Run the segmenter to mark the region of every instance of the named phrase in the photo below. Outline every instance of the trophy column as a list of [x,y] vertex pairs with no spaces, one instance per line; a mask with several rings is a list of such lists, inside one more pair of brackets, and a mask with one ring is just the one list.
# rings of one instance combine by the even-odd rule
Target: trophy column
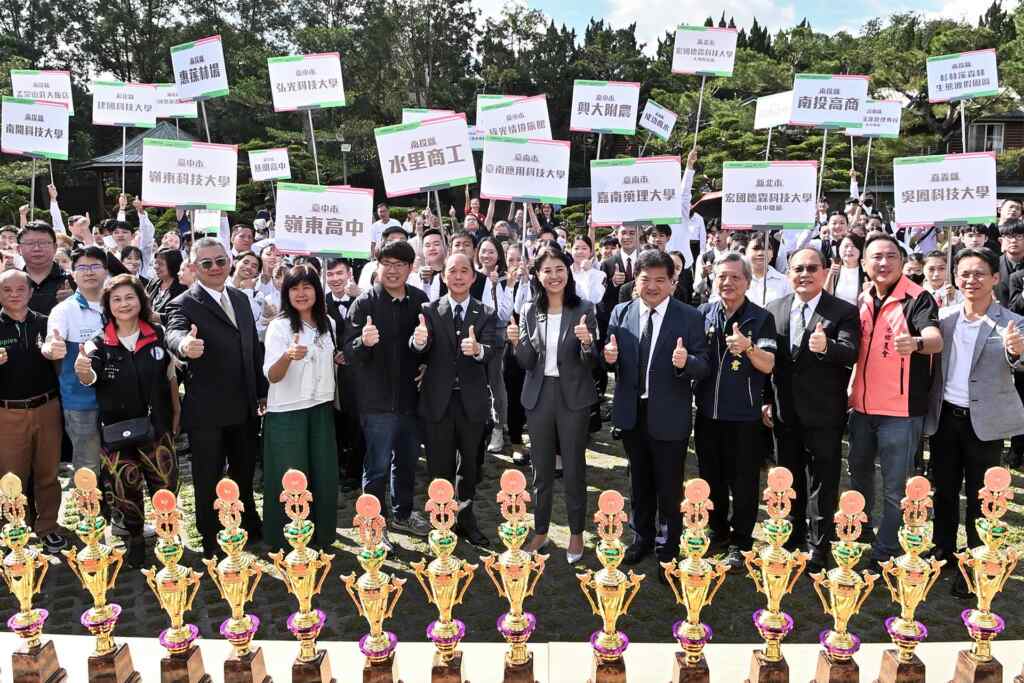
[[96,638],[95,650],[88,660],[88,672],[90,683],[137,683],[142,679],[134,668],[128,644],[116,645],[112,633],[122,609],[119,605],[107,602],[106,593],[113,588],[122,565],[125,552],[124,548],[112,548],[102,543],[107,523],[100,514],[100,494],[95,473],[87,468],[80,468],[74,475],[75,488],[72,494],[81,515],[75,531],[86,546],[80,551],[74,548],[63,551],[70,567],[93,598],[94,606],[82,614],[80,621]]
[[7,627],[23,639],[23,645],[12,654],[12,666],[15,683],[59,683],[68,679],[65,670],[60,667],[52,641],[41,642],[42,629],[48,614],[48,610],[32,607],[33,596],[39,592],[49,566],[50,557],[27,545],[32,534],[25,521],[27,500],[22,491],[22,482],[18,476],[9,472],[0,479],[0,504],[5,522],[0,534],[0,540],[10,551],[3,559],[3,579],[19,603],[19,611],[7,620]]

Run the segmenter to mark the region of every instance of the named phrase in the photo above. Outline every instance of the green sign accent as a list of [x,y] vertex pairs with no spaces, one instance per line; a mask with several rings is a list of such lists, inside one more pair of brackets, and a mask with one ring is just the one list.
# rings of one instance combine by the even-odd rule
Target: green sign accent
[[40,158],[52,159],[61,160],[68,160],[68,155],[52,152],[38,151],[25,153],[29,156]]
[[375,136],[382,136],[407,131],[413,130],[420,127],[421,122],[409,122],[411,123],[399,124],[395,124],[374,129]]
[[192,42],[184,43],[170,48],[170,52],[173,54],[180,51],[190,49],[196,45],[195,41]]
[[616,159],[594,160],[591,161],[591,168],[598,167],[625,166],[631,166],[636,164],[636,159],[630,158],[625,158],[623,159]]
[[285,63],[289,62],[302,61],[304,60],[304,56],[300,55],[287,55],[289,56],[274,57],[268,58],[268,64],[273,63]]
[[723,163],[723,168],[767,168],[771,166],[771,162],[759,161],[728,161]]
[[703,71],[704,70],[695,72],[696,75],[706,76],[713,77],[731,77],[733,72],[731,71],[720,71],[711,70]]
[[892,161],[894,165],[922,164],[943,162],[946,158],[946,155],[926,155],[928,156],[896,158]]
[[942,61],[956,59],[961,57],[963,53],[953,53],[951,54],[943,55],[928,57],[926,61],[931,62]]
[[126,83],[120,81],[114,80],[101,80],[92,82],[97,85],[113,87],[125,87]]
[[805,73],[803,74],[798,74],[794,77],[797,79],[824,80],[830,80],[833,76],[829,74],[823,74]]
[[605,86],[609,84],[609,81],[592,80],[578,79],[574,81],[574,85],[595,86]]
[[679,25],[676,29],[682,31],[703,32],[707,31],[708,27],[702,26],[696,26]]
[[501,142],[517,144],[527,144],[530,142],[525,138],[521,138],[505,136],[501,136],[485,135],[483,140],[488,141]]
[[210,91],[202,94],[193,99],[209,99],[223,96],[227,96],[229,93],[228,87],[223,89]]
[[3,96],[2,100],[5,103],[9,103],[31,105],[35,104],[36,100],[29,98],[19,98],[7,96]]
[[335,100],[323,102],[313,105],[316,108],[320,108],[341,107],[346,106],[346,102],[343,98],[342,100]]
[[179,148],[192,148],[192,142],[183,140],[161,139],[155,139],[147,138],[143,140],[144,146]]
[[307,192],[320,193],[328,192],[327,191],[326,187],[306,184],[292,183],[279,182],[277,187],[279,191],[281,190]]
[[518,103],[520,100],[512,100],[508,101],[500,102],[494,104],[486,105],[481,106],[481,111],[489,111],[508,107]]
[[32,69],[12,69],[10,74],[27,75],[38,75],[42,73],[42,70]]

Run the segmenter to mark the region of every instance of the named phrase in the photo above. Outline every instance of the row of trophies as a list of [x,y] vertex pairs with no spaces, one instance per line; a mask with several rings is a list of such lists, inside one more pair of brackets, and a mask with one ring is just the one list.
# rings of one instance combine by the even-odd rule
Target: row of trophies
[[[1008,470],[994,467],[986,473],[977,528],[984,544],[956,556],[978,604],[960,614],[974,645],[959,653],[953,683],[1001,683],[1003,666],[991,655],[991,641],[1004,629],[1004,621],[990,607],[1017,564],[1017,552],[1005,547],[1009,529],[1002,519],[1012,495]],[[930,484],[921,476],[907,481],[900,541],[904,554],[882,564],[882,577],[901,612],[884,623],[896,648],[885,651],[876,683],[924,683],[926,670],[914,649],[928,634],[914,613],[935,583],[944,562],[920,557],[931,547]],[[784,468],[772,469],[763,495],[769,517],[763,524],[767,545],[745,553],[747,571],[768,606],[753,613],[753,622],[765,644],[753,653],[748,683],[788,682],[790,673],[779,644],[793,628],[793,620],[780,606],[806,567],[807,553],[787,551],[792,474]],[[85,547],[64,552],[70,566],[95,603],[80,619],[97,640],[88,664],[89,681],[132,683],[140,681],[126,644],[117,645],[111,635],[122,608],[105,599],[121,568],[124,550],[103,544],[105,526],[94,472],[84,468],[76,471],[74,496],[80,515],[76,530]],[[308,518],[311,496],[304,473],[292,469],[284,475],[281,499],[290,520],[283,531],[292,551],[270,554],[277,572],[299,605],[286,624],[300,645],[292,670],[293,683],[333,683],[328,653],[315,644],[327,617],[311,603],[323,586],[334,556],[308,547],[315,526]],[[544,571],[546,556],[521,550],[528,536],[526,479],[517,469],[504,472],[497,498],[504,521],[497,529],[506,551],[483,558],[484,568],[510,609],[497,620],[497,628],[510,647],[505,657],[504,683],[534,683],[533,657],[527,645],[537,619],[523,608]],[[854,658],[861,642],[847,627],[874,587],[878,575],[854,570],[866,545],[856,542],[866,519],[863,496],[853,491],[843,493],[835,517],[837,537],[832,549],[837,567],[811,576],[816,592],[835,625],[819,634],[822,646],[813,683],[848,683],[860,680]],[[710,673],[702,651],[713,635],[710,627],[700,621],[702,608],[711,603],[726,577],[726,565],[706,559],[710,487],[704,480],[692,479],[685,484],[683,558],[661,564],[677,601],[687,612],[672,628],[682,650],[675,655],[672,683],[708,683]],[[21,481],[11,473],[0,479],[0,503],[5,520],[0,539],[9,550],[3,561],[3,577],[21,608],[7,623],[25,642],[13,656],[14,681],[57,683],[67,677],[58,662],[52,641],[42,642],[41,631],[48,612],[31,604],[41,587],[50,559],[30,545]],[[439,615],[425,631],[436,647],[431,683],[463,683],[461,643],[467,629],[452,613],[462,601],[478,567],[453,556],[458,539],[452,531],[459,510],[451,483],[438,478],[428,488],[433,560],[413,563],[414,574]],[[248,534],[240,525],[242,508],[236,483],[224,478],[218,485],[215,505],[223,528],[217,538],[226,558],[203,561],[232,613],[219,629],[234,651],[224,664],[225,683],[270,683],[260,648],[251,645],[261,621],[245,611],[263,574],[259,561],[245,550]],[[600,495],[595,520],[599,537],[597,557],[603,569],[577,574],[582,592],[603,626],[592,634],[591,683],[625,683],[624,653],[630,641],[616,626],[637,594],[644,576],[618,569],[626,550],[621,540],[625,518],[623,495],[609,489]],[[158,538],[155,553],[164,568],[142,570],[171,624],[158,638],[168,654],[161,661],[161,683],[208,683],[198,646],[198,627],[185,622],[203,574],[182,565],[181,518],[174,493],[161,489],[152,498]],[[380,501],[364,493],[356,502],[355,526],[361,547],[357,557],[364,573],[341,577],[358,613],[368,621],[370,631],[358,641],[365,660],[362,683],[398,683],[395,635],[382,628],[393,613],[406,581],[382,571],[386,559]]]

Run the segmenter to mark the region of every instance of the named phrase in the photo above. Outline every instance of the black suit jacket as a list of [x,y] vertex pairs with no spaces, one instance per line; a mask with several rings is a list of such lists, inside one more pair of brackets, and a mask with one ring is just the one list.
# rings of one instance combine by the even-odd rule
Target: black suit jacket
[[1015,265],[1011,263],[1005,254],[999,258],[999,272],[1000,278],[994,288],[994,294],[1001,305],[1016,312],[1010,302],[1012,294],[1011,289],[1013,277],[1024,269],[1024,264]]
[[[605,328],[612,311],[620,301],[620,286],[616,286],[612,281],[617,268],[625,273],[626,269],[620,252],[616,252],[612,257],[601,262],[600,267],[605,274],[605,292],[601,302],[597,307],[597,315],[602,324]],[[634,270],[639,251],[635,251],[633,257]],[[631,281],[627,279],[622,286]]]
[[1024,269],[1013,273],[1009,278],[1008,291],[1008,302],[1003,304],[1007,308],[1019,315],[1024,315]]
[[[427,366],[419,397],[418,413],[428,421],[439,422],[443,418],[451,400],[457,397],[461,402],[466,415],[471,420],[484,423],[490,415],[491,397],[487,374],[487,362],[495,351],[496,317],[494,310],[472,297],[468,299],[463,328],[467,334],[470,326],[474,327],[474,335],[483,348],[483,357],[479,360],[464,355],[461,350],[461,339],[456,336],[453,313],[449,298],[445,296],[431,303],[423,304],[422,308],[430,334],[425,349],[421,352],[421,359]],[[456,393],[452,390],[457,377],[461,391]]]
[[[790,345],[790,315],[795,294],[790,294],[765,306],[775,319],[777,339],[774,368],[770,382],[766,384],[766,403],[772,403],[774,420],[785,425],[801,425],[805,427],[840,427],[845,423],[848,407],[847,392],[852,365],[857,362],[860,336],[860,322],[858,309],[854,306],[822,290],[820,299],[808,323],[799,347],[794,354]],[[819,354],[809,351],[808,340],[818,323],[822,324],[824,333],[828,340],[825,353]]]
[[[258,337],[249,299],[244,293],[230,286],[226,287],[238,326],[233,326],[224,309],[197,283],[169,303],[165,314],[167,346],[170,350],[187,362],[186,376],[187,390],[183,403],[181,424],[184,429],[222,427],[240,423],[256,417],[258,400],[267,398],[268,383],[263,373],[264,351]],[[179,351],[182,339],[187,336],[193,323],[197,327],[198,337],[204,341],[204,354],[198,359],[185,358]]]

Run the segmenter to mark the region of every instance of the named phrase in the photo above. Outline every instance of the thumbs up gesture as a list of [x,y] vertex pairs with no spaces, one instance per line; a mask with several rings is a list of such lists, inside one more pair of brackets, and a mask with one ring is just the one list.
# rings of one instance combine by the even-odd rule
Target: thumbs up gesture
[[506,337],[508,341],[513,347],[518,344],[520,336],[520,329],[514,318],[510,320],[506,329]]
[[613,284],[618,287],[625,283],[625,275],[618,264],[616,264],[614,273],[612,279]]
[[380,335],[378,329],[373,323],[372,316],[367,316],[365,324],[362,329],[361,338],[362,344],[367,347],[372,347],[378,344],[380,340]]
[[604,358],[606,363],[610,365],[617,363],[618,353],[617,341],[614,334],[610,336],[608,343],[604,346]]
[[46,340],[41,348],[42,355],[50,360],[61,360],[67,355],[67,349],[65,341],[63,340],[59,329],[54,329],[50,337]]
[[747,351],[752,345],[750,338],[744,335],[740,329],[738,323],[733,323],[732,332],[725,340],[729,350],[733,354],[737,356],[741,355]]
[[429,337],[429,330],[427,326],[425,315],[421,314],[419,316],[419,323],[414,330],[413,337],[413,343],[416,348],[421,350],[426,347]]
[[1024,337],[1018,329],[1015,321],[1011,320],[1005,329],[1003,340],[1005,350],[1012,356],[1021,356],[1024,352]]
[[574,333],[582,345],[588,347],[593,343],[593,338],[587,325],[586,315],[582,315],[578,323],[574,328]]
[[205,348],[204,341],[199,338],[196,325],[192,323],[189,334],[183,340],[181,346],[181,351],[188,359],[197,359],[203,356]]
[[901,355],[908,356],[917,350],[917,341],[907,332],[905,331],[895,337],[894,343],[895,350]]
[[8,355],[6,347],[0,346],[0,366],[5,365],[8,360]]
[[481,347],[475,336],[474,326],[470,325],[468,329],[468,335],[461,341],[461,350],[464,356],[475,357],[480,353]]
[[672,363],[675,368],[682,369],[685,367],[688,357],[688,353],[684,345],[681,337],[677,339],[677,343],[672,355]]
[[823,330],[823,325],[820,321],[816,326],[814,332],[809,336],[808,343],[808,348],[815,353],[825,353],[827,346],[827,338]]
[[300,344],[300,334],[294,334],[291,345],[287,348],[287,354],[290,360],[295,361],[299,361],[306,357],[308,350],[307,346]]
[[79,344],[78,355],[74,363],[74,370],[76,375],[83,384],[91,383],[92,379],[92,365],[91,361],[86,353],[86,343]]

